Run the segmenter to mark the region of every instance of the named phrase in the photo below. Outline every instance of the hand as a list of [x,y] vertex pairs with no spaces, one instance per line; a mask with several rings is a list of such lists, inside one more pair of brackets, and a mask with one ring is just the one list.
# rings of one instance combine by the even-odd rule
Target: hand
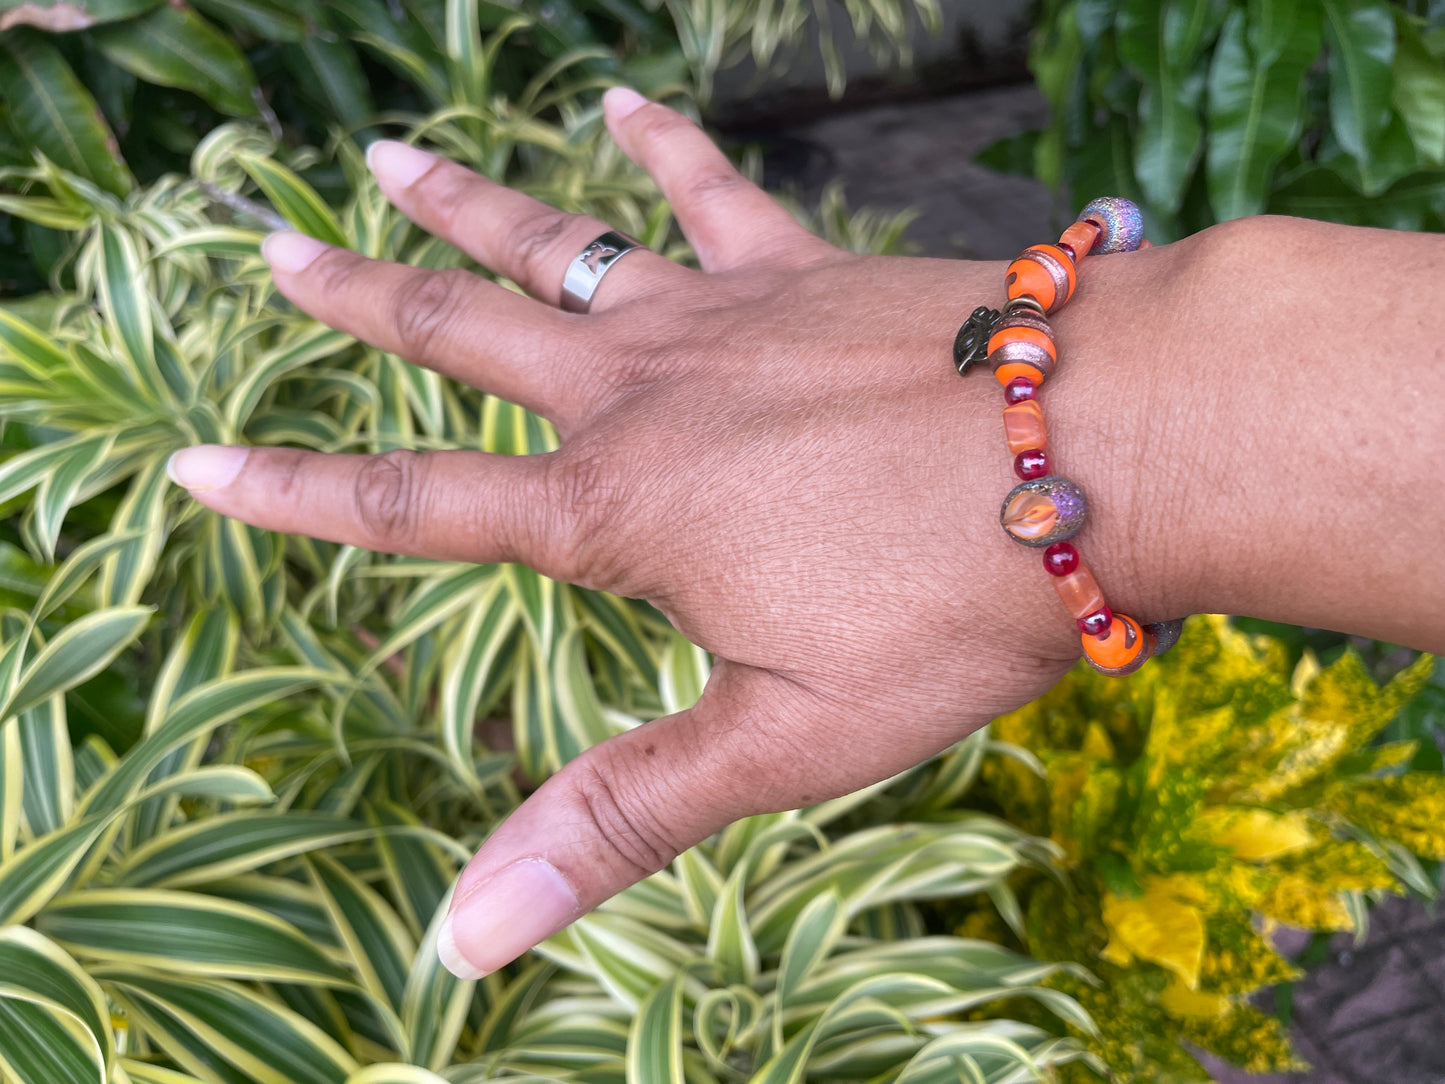
[[[587,316],[556,310],[565,267],[606,225],[557,211],[423,152],[393,142],[375,147],[371,165],[387,197],[414,221],[524,288],[531,300],[467,272],[429,271],[372,261],[297,234],[274,235],[264,247],[279,289],[304,311],[361,339],[529,408],[555,422],[563,446],[549,456],[511,457],[464,451],[345,456],[269,447],[186,449],[173,460],[173,476],[209,508],[252,524],[385,551],[453,560],[522,562],[553,578],[648,600],[718,661],[704,695],[692,711],[653,721],[590,750],[551,778],[496,831],[461,877],[442,951],[449,967],[470,977],[496,968],[734,819],[840,796],[911,766],[1048,688],[1079,655],[1079,637],[1034,555],[1009,542],[996,521],[1003,496],[1016,482],[1003,444],[998,385],[985,373],[961,383],[949,359],[954,330],[978,303],[1001,303],[1002,265],[848,255],[819,240],[737,172],[699,129],[677,113],[621,90],[607,96],[606,121],[617,142],[661,187],[702,264],[696,272],[645,251],[631,253],[603,278]],[[1146,402],[1118,394],[1111,380],[1063,369],[1051,389],[1051,440],[1100,510],[1080,541],[1112,600],[1143,622],[1179,616],[1157,587],[1166,549],[1133,512],[1150,500],[1138,482]],[[1161,251],[1091,260],[1085,274],[1159,285],[1171,263]],[[1121,286],[1112,302],[1089,296],[1099,316],[1124,311],[1130,291]]]

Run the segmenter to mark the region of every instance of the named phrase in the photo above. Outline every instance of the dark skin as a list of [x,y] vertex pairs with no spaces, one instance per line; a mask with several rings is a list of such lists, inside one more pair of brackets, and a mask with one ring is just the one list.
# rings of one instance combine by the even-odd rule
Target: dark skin
[[[343,457],[276,448],[187,450],[172,471],[208,507],[259,526],[388,551],[457,560],[523,562],[554,578],[649,600],[718,661],[700,703],[598,745],[554,775],[495,831],[461,877],[440,950],[449,966],[470,977],[496,968],[734,819],[840,796],[909,767],[1049,688],[1080,655],[1080,637],[1033,553],[1010,542],[997,525],[1001,497],[1016,483],[1002,437],[1000,389],[985,371],[960,381],[948,358],[953,332],[977,303],[999,304],[1004,265],[847,255],[804,232],[681,115],[614,90],[606,99],[608,126],[624,150],[657,180],[699,256],[701,272],[632,252],[605,277],[586,316],[556,310],[564,267],[606,224],[558,213],[453,165],[384,144],[371,159],[384,192],[405,214],[528,291],[532,300],[476,277],[386,265],[288,233],[265,246],[279,290],[319,320],[548,416],[564,439],[558,453],[521,459],[466,451]],[[1094,514],[1076,541],[1115,609],[1147,622],[1221,611],[1357,633],[1432,651],[1445,650],[1442,471],[1445,319],[1433,273],[1445,266],[1445,238],[1255,218],[1218,227],[1175,245],[1084,260],[1074,301],[1052,319],[1063,360],[1043,392],[1054,464],[1088,493]]]

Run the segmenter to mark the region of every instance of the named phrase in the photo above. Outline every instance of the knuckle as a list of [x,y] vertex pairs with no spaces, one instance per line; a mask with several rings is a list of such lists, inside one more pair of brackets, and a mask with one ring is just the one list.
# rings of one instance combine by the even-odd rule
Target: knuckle
[[621,759],[612,755],[605,744],[594,747],[576,760],[573,788],[579,811],[616,859],[635,880],[650,875],[669,864],[687,846],[659,819],[662,795],[653,792],[645,775],[627,768]]
[[538,281],[546,271],[557,244],[567,231],[575,216],[552,208],[547,208],[523,219],[514,226],[510,233],[507,249],[515,255],[518,266],[529,280]]
[[411,273],[398,288],[394,301],[394,328],[400,352],[411,357],[427,357],[453,324],[460,310],[460,299],[468,274],[458,269],[418,270]]
[[375,548],[387,548],[403,543],[413,534],[418,517],[418,506],[424,457],[416,452],[398,449],[368,458],[358,473],[354,485],[354,498],[356,518],[366,536],[373,542]]
[[723,202],[743,191],[749,184],[740,174],[730,169],[715,168],[701,171],[687,182],[684,194],[687,202],[694,205],[703,205],[712,203]]
[[543,548],[550,553],[554,567],[564,572],[566,578],[583,586],[598,588],[617,587],[624,576],[616,556],[626,502],[622,483],[614,468],[597,452],[584,451],[558,458],[549,467],[551,476],[546,484],[549,498],[545,503],[551,518]]
[[352,252],[341,249],[334,249],[325,253],[306,270],[307,277],[314,275],[317,283],[325,294],[340,295],[348,288],[352,280],[367,263],[363,258]]

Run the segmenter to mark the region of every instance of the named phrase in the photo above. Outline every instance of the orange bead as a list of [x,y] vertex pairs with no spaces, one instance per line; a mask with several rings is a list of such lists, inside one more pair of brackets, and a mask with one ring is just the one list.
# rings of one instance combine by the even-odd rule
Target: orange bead
[[1032,449],[1044,449],[1048,446],[1043,415],[1039,404],[1032,399],[1017,404],[1005,407],[1003,413],[1006,440],[1010,454],[1017,456],[1020,452]]
[[1046,374],[1034,365],[1024,362],[1014,362],[998,366],[994,371],[994,375],[1004,387],[1013,379],[1021,377],[1038,386],[1044,382]]
[[1050,335],[1033,327],[1025,326],[1004,327],[995,332],[988,341],[987,348],[988,354],[992,357],[1002,346],[1019,343],[1034,346],[1045,352],[1050,360],[1057,362],[1057,349]]
[[1055,245],[1042,244],[1029,247],[1008,266],[1005,283],[1008,298],[1012,300],[1025,295],[1033,297],[1049,313],[1063,306],[1071,297],[1075,284],[1075,272],[1074,263],[1065,252]]
[[1092,221],[1084,220],[1076,222],[1066,229],[1060,238],[1060,244],[1068,244],[1075,253],[1076,260],[1080,260],[1090,252],[1095,244],[1101,232],[1100,227]]
[[1136,671],[1147,659],[1148,640],[1138,622],[1126,615],[1116,613],[1107,632],[1102,636],[1081,635],[1084,652],[1090,664],[1102,673],[1114,676],[1121,676]]
[[1051,577],[1059,597],[1070,614],[1077,620],[1097,611],[1105,605],[1103,594],[1091,572],[1084,564],[1080,563],[1073,572],[1063,576]]

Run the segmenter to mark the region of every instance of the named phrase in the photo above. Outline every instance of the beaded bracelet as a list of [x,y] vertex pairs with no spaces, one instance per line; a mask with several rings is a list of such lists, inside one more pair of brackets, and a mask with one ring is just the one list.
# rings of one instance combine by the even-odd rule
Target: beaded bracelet
[[1136,250],[1142,239],[1142,217],[1136,204],[1116,196],[1092,200],[1056,243],[1032,245],[1008,266],[1005,282],[1008,301],[1001,312],[980,305],[960,329],[954,344],[954,361],[961,376],[985,359],[1003,388],[1006,405],[1003,412],[1006,441],[1021,482],[1006,496],[999,519],[1009,537],[1025,546],[1044,549],[1043,562],[1064,605],[1077,622],[1086,659],[1098,671],[1112,676],[1133,673],[1150,657],[1165,652],[1179,639],[1182,620],[1142,625],[1130,616],[1110,610],[1094,577],[1070,539],[1080,531],[1088,516],[1088,502],[1080,488],[1063,476],[1052,474],[1038,389],[1058,364],[1058,353],[1046,315],[1061,309],[1075,291],[1077,267],[1087,255]]

